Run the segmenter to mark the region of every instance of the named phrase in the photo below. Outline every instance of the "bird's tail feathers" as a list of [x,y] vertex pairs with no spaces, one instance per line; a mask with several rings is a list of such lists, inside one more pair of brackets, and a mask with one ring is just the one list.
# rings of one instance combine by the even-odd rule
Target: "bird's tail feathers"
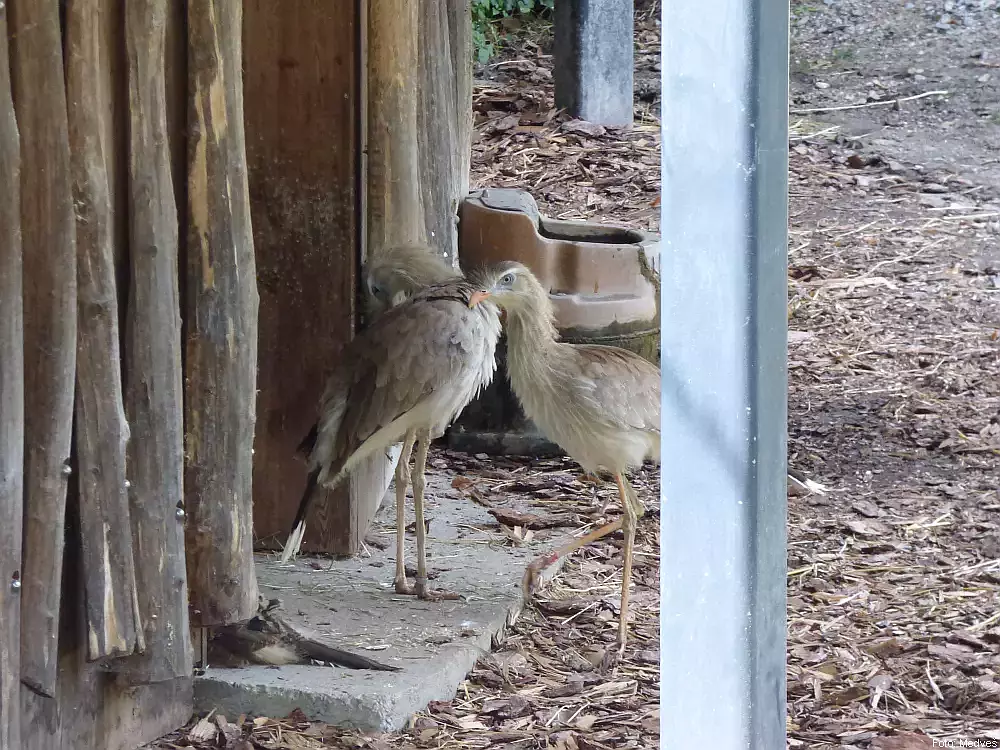
[[298,554],[303,540],[305,529],[305,519],[317,487],[320,468],[318,467],[310,472],[290,533],[282,552],[281,562],[287,562]]
[[317,421],[311,428],[309,432],[296,448],[296,453],[303,458],[309,458],[315,447],[318,438],[319,424]]
[[283,666],[302,663],[305,659],[297,652],[295,648],[287,644],[281,643],[275,643],[267,645],[253,653],[254,660],[272,666]]

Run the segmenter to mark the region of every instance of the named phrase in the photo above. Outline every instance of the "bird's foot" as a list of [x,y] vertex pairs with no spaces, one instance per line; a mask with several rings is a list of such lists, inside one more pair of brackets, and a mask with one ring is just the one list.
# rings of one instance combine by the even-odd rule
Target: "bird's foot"
[[627,644],[627,640],[624,636],[620,636],[618,640],[617,655],[619,659],[623,658],[625,653]]
[[394,589],[396,593],[404,595],[413,595],[415,592],[414,587],[410,585],[404,575],[402,578],[398,577],[394,579]]
[[616,652],[619,659],[621,659],[624,655],[626,650],[628,635],[628,625],[627,616],[620,612],[619,613],[619,624],[617,642],[617,648]]
[[458,594],[438,589],[439,590],[428,589],[426,579],[418,578],[414,589],[417,597],[423,600],[428,601],[459,600],[460,596]]
[[531,563],[526,569],[522,579],[522,592],[525,602],[530,601],[538,585],[541,570],[541,566]]
[[599,518],[607,517],[606,516],[609,510],[613,504],[613,500],[605,500],[593,515]]
[[530,600],[534,592],[540,583],[542,571],[547,567],[553,564],[563,556],[559,550],[557,550],[535,559],[528,565],[522,579],[522,593],[526,602]]
[[615,671],[622,661],[624,656],[624,644],[620,643],[616,646],[611,646],[605,650],[603,656],[596,669],[599,674],[606,675],[611,674]]

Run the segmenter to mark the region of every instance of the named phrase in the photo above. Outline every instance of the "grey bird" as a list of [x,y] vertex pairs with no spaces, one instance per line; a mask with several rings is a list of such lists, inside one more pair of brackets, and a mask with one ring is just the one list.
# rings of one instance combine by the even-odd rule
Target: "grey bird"
[[462,278],[461,273],[427,245],[416,243],[402,243],[382,248],[371,254],[362,271],[366,318],[369,323],[377,319],[382,313],[400,304],[418,291],[432,284]]
[[[429,286],[382,314],[346,346],[326,386],[317,422],[299,448],[308,455],[309,479],[281,559],[285,562],[298,553],[304,532],[306,515],[319,486],[332,487],[341,482],[362,459],[399,442],[403,445],[395,477],[397,520],[396,591],[430,599],[455,597],[444,592],[432,592],[427,588],[423,507],[424,473],[429,442],[440,435],[482,388],[491,382],[496,369],[495,350],[501,331],[498,308],[486,298],[495,281],[488,271],[468,280],[461,278]],[[410,480],[409,459],[415,443],[413,491],[416,520],[417,554],[417,584],[411,590],[406,580],[404,561],[404,515],[406,486]]]
[[389,665],[359,654],[322,643],[300,633],[295,626],[288,622],[277,613],[282,604],[276,599],[266,600],[260,596],[258,613],[247,622],[215,627],[208,645],[209,663],[213,665],[240,667],[252,664],[279,666],[317,662],[337,665],[354,669],[366,669],[384,671],[400,671],[400,667]]
[[584,545],[622,528],[625,536],[624,564],[619,627],[619,654],[624,651],[627,635],[627,619],[635,527],[645,509],[625,475],[626,470],[641,466],[646,459],[660,461],[660,369],[634,353],[620,348],[596,345],[577,345],[559,341],[553,309],[546,290],[526,266],[509,260],[492,267],[488,273],[495,283],[485,291],[506,313],[507,367],[510,383],[526,414],[540,429],[592,475],[604,470],[614,475],[623,508],[623,517],[531,563],[523,580],[524,593],[529,597],[542,568]]
[[[409,242],[385,246],[371,253],[362,268],[363,308],[365,325],[370,325],[383,313],[407,300],[415,293],[432,284],[462,278],[462,274],[428,245],[415,242]],[[386,458],[391,461],[394,453],[398,461],[403,445],[398,443],[386,448]]]

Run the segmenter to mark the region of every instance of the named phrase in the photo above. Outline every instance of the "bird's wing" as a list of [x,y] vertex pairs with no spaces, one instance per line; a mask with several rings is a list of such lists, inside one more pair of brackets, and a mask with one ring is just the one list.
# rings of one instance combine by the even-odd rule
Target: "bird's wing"
[[328,377],[320,403],[317,421],[299,445],[298,451],[305,455],[310,466],[316,470],[326,466],[325,477],[332,470],[335,475],[341,463],[338,458],[344,449],[341,445],[340,435],[346,407],[358,399],[366,399],[366,388],[374,385],[373,371],[379,368],[379,352],[375,349],[380,343],[401,336],[401,329],[414,328],[414,322],[423,320],[419,311],[414,318],[413,311],[430,301],[438,302],[450,299],[467,303],[469,290],[464,288],[463,283],[437,284],[415,294],[413,299],[386,311],[356,336],[339,352],[336,364]]
[[340,423],[333,459],[332,473],[368,438],[417,406],[431,394],[455,387],[465,368],[480,366],[476,358],[481,357],[482,312],[471,309],[458,297],[429,298],[422,296],[391,310],[352,342],[351,351],[355,358],[349,369],[350,375],[343,418]]
[[571,345],[581,378],[575,378],[574,397],[590,401],[597,407],[603,418],[612,425],[660,433],[660,399],[661,377],[659,368],[633,352],[615,347],[596,345]]

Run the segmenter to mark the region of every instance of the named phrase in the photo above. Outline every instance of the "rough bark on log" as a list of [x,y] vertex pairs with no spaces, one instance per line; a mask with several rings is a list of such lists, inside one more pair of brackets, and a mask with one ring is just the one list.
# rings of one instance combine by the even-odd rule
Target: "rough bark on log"
[[129,132],[130,287],[125,350],[125,406],[133,437],[128,444],[130,509],[141,622],[147,651],[128,658],[117,669],[132,683],[157,682],[191,675],[191,663],[183,526],[183,398],[181,374],[181,331],[178,280],[178,221],[167,140],[164,56],[166,17],[170,0],[127,0],[125,20],[130,123]]
[[[326,374],[353,333],[361,220],[358,172],[361,144],[359,101],[360,19],[352,7],[320,0],[248,0],[244,2],[243,47],[249,51],[243,67],[249,184],[259,295],[257,430],[254,443],[253,516],[255,543],[261,547],[281,547],[290,528],[296,507],[288,498],[301,496],[307,473],[296,447],[315,421]],[[344,485],[317,498],[307,523],[303,549],[334,553],[350,551],[342,533],[346,529],[332,518],[332,509],[348,504],[348,487]],[[275,101],[295,101],[296,107],[273,107]]]
[[0,7],[0,338],[0,517],[3,521],[0,525],[0,750],[20,750],[20,592],[23,494],[23,461],[24,427],[22,282],[22,263],[20,230],[19,135],[11,96],[6,11]]
[[423,6],[408,0],[370,0],[368,9],[367,88],[367,232],[369,253],[389,244],[409,242],[425,243],[427,239],[421,196],[418,101],[417,89],[421,86],[417,29]]
[[74,400],[76,339],[76,278],[75,231],[71,183],[65,86],[58,0],[14,0],[9,3],[13,95],[21,139],[21,225],[23,250],[24,368],[30,376],[25,383],[25,489],[21,650],[21,678],[31,689],[52,696],[56,684],[58,636],[66,497]]
[[25,688],[21,692],[22,743],[19,750],[133,750],[185,723],[192,713],[192,682],[190,676],[149,685],[129,686],[97,664],[86,662],[87,638],[83,602],[80,533],[74,482],[70,486],[66,523],[68,531],[63,576],[63,615],[60,625],[57,699],[42,697]]
[[241,0],[206,0],[188,5],[189,148],[188,215],[185,429],[188,575],[192,624],[200,627],[228,624],[251,617],[256,610],[258,595],[252,548],[252,453],[255,420],[258,298],[248,190],[243,118]]
[[[468,192],[471,155],[472,112],[471,11],[467,0],[431,0],[420,4],[394,0],[370,0],[368,7],[366,173],[366,250],[368,255],[391,243],[418,242],[427,244],[457,260],[457,207]],[[331,526],[339,530],[338,553],[356,553],[392,476],[398,456],[398,448],[387,457],[382,451],[362,462],[350,477],[350,504],[332,506]]]
[[[417,24],[424,7],[405,0],[370,0],[367,9],[367,45],[365,59],[366,91],[365,96],[366,126],[364,142],[367,157],[365,169],[365,257],[390,244],[427,241],[420,181],[420,155],[417,136],[419,125],[417,90],[420,84]],[[380,451],[360,463],[349,479],[349,503],[330,504],[327,526],[336,530],[335,546],[340,554],[356,554],[391,481],[399,453],[398,447],[387,453]]]
[[[471,4],[465,0],[449,0],[447,12],[449,22],[448,29],[454,76],[457,126],[453,148],[456,152],[455,172],[452,176],[454,196],[458,199],[454,209],[456,217],[461,203],[469,193],[471,176],[471,150],[474,127],[473,94],[473,53]],[[457,261],[458,246],[456,234],[454,250]]]
[[75,441],[88,659],[127,655],[144,648],[138,608],[126,479],[126,447],[129,431],[125,418],[121,378],[118,299],[115,275],[114,224],[105,153],[106,120],[110,117],[113,82],[101,46],[102,15],[111,11],[106,0],[70,0],[67,10],[67,91],[74,199],[76,204],[78,313]]
[[419,151],[420,189],[425,230],[429,245],[455,262],[458,252],[458,206],[468,193],[471,157],[472,109],[471,9],[468,0],[425,0],[421,3],[417,37],[419,61],[417,147]]

